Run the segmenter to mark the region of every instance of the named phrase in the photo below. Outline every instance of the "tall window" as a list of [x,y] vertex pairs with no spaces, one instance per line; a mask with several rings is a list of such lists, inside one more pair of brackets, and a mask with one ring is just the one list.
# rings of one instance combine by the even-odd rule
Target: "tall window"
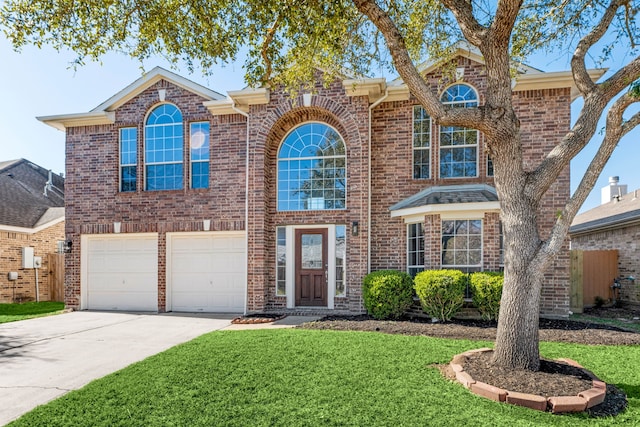
[[442,220],[442,267],[452,268],[456,268],[467,272],[480,270],[482,260],[482,220],[479,219],[475,220]]
[[276,232],[276,296],[286,296],[286,227],[277,227]]
[[407,273],[413,277],[418,273],[424,270],[424,257],[425,247],[422,223],[416,223],[412,224],[408,224],[407,229]]
[[182,114],[176,106],[169,104],[162,104],[151,111],[145,125],[145,166],[146,190],[170,190],[183,188],[183,131]]
[[430,177],[430,156],[431,134],[431,119],[422,106],[414,106],[413,117],[413,179],[426,179]]
[[131,192],[136,191],[137,165],[137,130],[134,126],[129,128],[120,128],[120,192]]
[[209,171],[210,149],[210,131],[208,122],[199,122],[190,124],[190,150],[191,172],[191,188],[196,189],[209,187]]
[[[440,177],[445,178],[470,177],[477,177],[477,160],[478,130],[452,126],[440,126]],[[457,84],[448,88],[442,95],[441,100],[444,104],[456,108],[466,108],[478,106],[478,101],[476,93],[470,86],[463,84]]]
[[278,153],[278,193],[277,197],[278,211],[345,209],[346,205],[346,164],[345,145],[339,134],[326,124],[318,123],[306,123],[296,128],[288,134],[282,143]]
[[494,176],[494,169],[493,162],[490,156],[487,156],[487,176]]
[[346,225],[336,225],[335,234],[335,254],[336,258],[335,297],[342,297],[346,296],[345,266],[346,264]]

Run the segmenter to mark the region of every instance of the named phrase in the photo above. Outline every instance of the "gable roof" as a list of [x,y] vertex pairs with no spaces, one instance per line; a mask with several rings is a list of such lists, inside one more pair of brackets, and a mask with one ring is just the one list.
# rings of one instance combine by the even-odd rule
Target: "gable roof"
[[624,195],[617,199],[615,198],[611,201],[576,216],[569,230],[569,235],[577,235],[610,229],[619,228],[640,222],[640,189]]
[[207,101],[225,99],[223,95],[165,69],[161,67],[155,67],[132,83],[99,105],[88,112],[84,113],[79,113],[37,117],[37,119],[59,130],[64,131],[67,127],[106,124],[113,124],[115,121],[115,110],[161,80],[165,80],[175,85],[202,97]]
[[431,213],[481,211],[495,211],[499,210],[499,203],[496,190],[491,186],[483,184],[469,184],[465,185],[435,186],[428,187],[421,191],[395,204],[389,208],[392,217],[406,217],[419,215],[422,216]]
[[[517,77],[513,79],[513,91],[520,91],[540,89],[567,88],[571,88],[571,99],[572,101],[581,96],[581,95],[574,83],[572,71],[546,72],[525,64],[517,64]],[[464,41],[459,41],[454,45],[454,49],[452,54],[449,58],[429,60],[422,63],[417,66],[418,71],[424,75],[431,73],[442,65],[444,61],[457,57],[463,57],[480,64],[486,64],[480,50]],[[608,70],[604,69],[590,69],[586,71],[595,82]],[[399,77],[387,84],[389,88],[394,88],[396,92],[402,87],[406,87],[402,79]]]
[[51,182],[48,186],[50,171],[24,159],[0,162],[0,229],[10,229],[18,231],[34,232],[64,220],[64,178],[51,172]]

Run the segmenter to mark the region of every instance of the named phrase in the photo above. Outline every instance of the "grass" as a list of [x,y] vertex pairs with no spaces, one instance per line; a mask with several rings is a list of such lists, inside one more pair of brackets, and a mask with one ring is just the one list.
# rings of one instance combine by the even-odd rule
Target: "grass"
[[621,415],[608,419],[588,419],[582,414],[556,416],[487,400],[473,395],[460,385],[445,380],[434,365],[448,362],[454,354],[491,343],[374,333],[301,330],[216,331],[173,348],[94,382],[57,400],[37,408],[14,422],[11,426],[314,426],[484,426],[489,425],[526,426],[637,425],[640,419],[640,346],[624,347],[587,346],[558,343],[542,343],[542,353],[548,357],[568,357],[578,361],[601,377],[625,390],[629,398],[629,408]]
[[64,303],[60,302],[47,301],[45,302],[32,302],[22,303],[0,304],[0,324],[10,322],[51,315],[56,314],[64,310]]
[[617,318],[610,318],[600,317],[583,314],[576,314],[578,313],[570,315],[570,320],[574,320],[578,321],[587,322],[610,325],[629,331],[640,333],[640,322],[636,321],[634,322],[616,319]]

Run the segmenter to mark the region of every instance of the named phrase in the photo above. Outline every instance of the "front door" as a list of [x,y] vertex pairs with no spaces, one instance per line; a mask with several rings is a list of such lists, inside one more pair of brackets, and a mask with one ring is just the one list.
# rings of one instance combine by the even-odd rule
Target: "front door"
[[328,281],[327,274],[328,263],[327,250],[327,228],[320,229],[299,229],[295,231],[295,252],[296,256],[295,271],[295,306],[327,306]]

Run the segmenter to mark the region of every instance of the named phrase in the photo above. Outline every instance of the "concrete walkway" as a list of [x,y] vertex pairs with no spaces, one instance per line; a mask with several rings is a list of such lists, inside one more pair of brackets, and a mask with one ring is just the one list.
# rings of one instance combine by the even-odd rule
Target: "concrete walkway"
[[237,316],[229,314],[205,314],[169,313],[165,314],[102,312],[79,311],[65,314],[10,323],[0,324],[0,425],[4,425],[36,407],[52,400],[72,390],[78,389],[90,382],[129,365],[208,332],[225,329],[234,330],[292,327],[318,318],[310,316],[290,316],[273,323],[249,325],[232,325],[231,320]]

